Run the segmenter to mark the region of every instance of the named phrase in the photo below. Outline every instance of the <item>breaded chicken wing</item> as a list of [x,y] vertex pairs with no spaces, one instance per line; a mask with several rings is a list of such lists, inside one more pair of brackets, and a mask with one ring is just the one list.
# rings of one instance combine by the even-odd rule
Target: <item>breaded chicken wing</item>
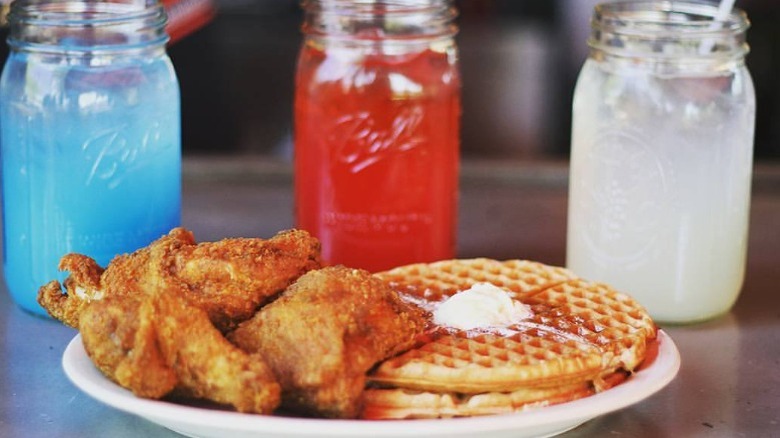
[[78,254],[68,254],[61,259],[60,269],[70,271],[70,276],[65,282],[65,294],[57,282],[46,284],[39,292],[38,301],[52,316],[75,328],[79,327],[78,316],[85,305],[104,296],[118,296],[138,293],[140,284],[162,261],[160,254],[165,254],[165,268],[169,275],[186,287],[188,300],[207,312],[212,322],[223,332],[233,329],[238,323],[251,317],[259,307],[277,295],[302,274],[320,266],[320,245],[318,240],[302,230],[284,231],[269,239],[249,238],[237,238],[197,244],[191,232],[179,226],[146,247],[129,254],[119,255],[113,259],[105,270],[89,257]]
[[[61,258],[58,269],[70,272],[63,285],[56,281],[52,281],[40,288],[37,299],[38,303],[53,317],[70,326],[78,329],[80,316],[86,306],[95,301],[99,301],[108,296],[138,295],[141,291],[139,284],[148,274],[154,263],[158,263],[163,255],[169,256],[184,246],[196,245],[192,233],[183,228],[175,228],[148,246],[129,254],[118,255],[110,263],[107,269],[100,267],[94,259],[81,254],[67,254]],[[155,262],[150,260],[153,253],[159,254]],[[64,285],[65,291],[61,290]]]
[[425,321],[419,310],[404,303],[390,287],[366,271],[337,266],[309,272],[302,276],[275,301],[261,309],[253,318],[241,324],[238,329],[227,336],[231,341],[246,351],[260,353],[271,368],[282,386],[282,405],[290,409],[317,416],[349,418],[355,417],[360,409],[367,371],[380,361],[409,347],[424,327]]
[[178,227],[173,229],[166,235],[159,238],[146,247],[141,248],[129,254],[123,254],[115,256],[108,265],[100,280],[100,285],[108,294],[115,295],[137,294],[139,290],[139,283],[146,280],[153,270],[158,269],[160,264],[164,262],[170,265],[170,261],[178,252],[196,245],[196,241],[192,232],[182,227]]
[[138,396],[150,398],[160,398],[174,391],[180,395],[205,399],[232,406],[243,412],[270,413],[279,405],[280,388],[273,375],[260,357],[245,353],[228,342],[210,322],[205,312],[189,303],[175,285],[168,285],[162,280],[145,282],[141,287],[152,287],[154,291],[144,298],[134,295],[107,298],[93,303],[85,308],[81,318],[80,330],[85,348],[93,362],[104,374]]
[[156,312],[152,300],[146,300],[139,296],[125,296],[121,297],[109,297],[92,303],[84,308],[80,316],[80,332],[85,350],[96,367],[105,375],[123,387],[130,390],[139,397],[159,399],[171,392],[177,385],[178,379],[173,369],[168,366],[158,345],[158,334],[155,324]]
[[166,294],[154,302],[158,319],[156,323],[157,328],[158,344],[168,366],[178,378],[177,394],[193,398],[206,399],[235,407],[239,412],[272,413],[280,403],[280,387],[270,369],[259,355],[246,353],[233,345],[211,324],[205,311],[194,306],[176,294]]
[[217,242],[207,242],[182,248],[175,254],[171,272],[188,286],[190,293],[188,297],[195,305],[205,310],[215,325],[225,332],[236,327],[237,323],[250,318],[258,308],[277,295],[305,272],[320,267],[320,242],[303,230],[290,230],[279,233],[269,240],[242,238],[225,239]]
[[86,256],[78,254],[69,254],[61,258],[58,269],[64,271],[69,271],[70,275],[65,281],[65,287],[69,294],[63,294],[59,282],[55,280],[48,283],[39,289],[38,301],[48,312],[54,318],[73,328],[78,328],[80,315],[89,302],[103,298],[100,282],[104,269],[97,264],[94,260]]
[[[104,271],[88,256],[66,255],[60,264],[72,273],[65,282],[65,294],[56,281],[46,284],[39,292],[39,302],[53,316],[80,330],[87,354],[105,375],[140,396],[158,399],[172,391],[231,405],[239,411],[269,413],[279,404],[279,385],[261,357],[244,352],[227,341],[221,331],[251,316],[255,309],[306,271],[319,266],[319,243],[304,232],[287,232],[271,239],[232,239],[212,244],[196,244],[190,231],[178,228],[148,246],[133,253],[116,257]],[[200,269],[196,276],[193,269]]]

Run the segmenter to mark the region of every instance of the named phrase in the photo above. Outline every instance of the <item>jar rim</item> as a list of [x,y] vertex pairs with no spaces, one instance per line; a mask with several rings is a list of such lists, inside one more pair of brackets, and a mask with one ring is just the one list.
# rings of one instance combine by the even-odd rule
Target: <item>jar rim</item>
[[[302,30],[307,37],[349,41],[357,44],[395,41],[400,43],[453,37],[459,30],[454,22],[458,15],[458,10],[453,4],[453,0],[301,0],[301,5],[305,15]],[[378,29],[380,32],[371,32],[370,29]]]
[[39,26],[75,27],[80,26],[107,26],[119,24],[130,20],[149,19],[158,19],[163,26],[167,20],[163,5],[159,3],[147,4],[139,4],[135,2],[88,0],[48,2],[36,0],[16,0],[12,2],[7,20]]
[[705,37],[709,34],[734,33],[744,33],[751,25],[745,12],[737,7],[732,10],[725,21],[714,22],[718,9],[718,5],[701,0],[663,1],[644,0],[640,1],[630,0],[619,0],[611,2],[598,4],[594,9],[593,18],[591,22],[592,27],[607,31],[628,35],[651,34],[658,36],[662,36],[666,34],[687,35],[697,38]]
[[451,0],[301,0],[301,5],[304,10],[322,12],[337,12],[350,15],[359,15],[368,14],[387,13],[395,15],[400,14],[433,12],[451,9]]
[[[170,39],[164,29],[167,23],[167,14],[161,2],[149,1],[140,3],[132,0],[67,0],[63,1],[45,0],[14,0],[7,17],[10,29],[7,39],[9,46],[16,49],[41,52],[57,52],[62,50],[62,42],[67,41],[67,51],[74,53],[90,53],[122,51],[153,46],[163,46]],[[124,36],[121,38],[111,38],[111,34]],[[95,35],[107,35],[102,39]]]
[[591,21],[591,33],[587,43],[594,52],[620,57],[665,60],[680,62],[683,58],[689,63],[730,59],[737,60],[745,57],[749,51],[745,35],[750,23],[745,12],[735,7],[724,20],[716,20],[719,5],[701,0],[665,0],[661,1],[641,0],[618,0],[611,2],[598,4],[594,9]]

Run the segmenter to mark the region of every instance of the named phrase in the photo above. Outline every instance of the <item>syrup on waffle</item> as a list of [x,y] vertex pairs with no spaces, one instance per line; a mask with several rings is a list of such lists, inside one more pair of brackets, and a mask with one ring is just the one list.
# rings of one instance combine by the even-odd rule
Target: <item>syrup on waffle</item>
[[647,342],[656,336],[655,325],[642,307],[629,297],[604,285],[580,279],[569,270],[523,260],[498,261],[487,259],[469,259],[404,266],[378,274],[406,299],[431,312],[447,298],[478,283],[487,282],[506,290],[513,299],[531,307],[533,316],[508,326],[464,330],[435,326],[431,320],[429,329],[414,348],[379,365],[370,375],[362,417],[375,419],[452,417],[504,413],[573,400],[607,389],[620,381],[644,360]]

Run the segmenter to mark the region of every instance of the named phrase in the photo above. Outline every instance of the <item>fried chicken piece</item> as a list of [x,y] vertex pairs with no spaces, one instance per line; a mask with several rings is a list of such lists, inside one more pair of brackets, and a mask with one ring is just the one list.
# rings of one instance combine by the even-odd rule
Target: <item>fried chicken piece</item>
[[[304,271],[319,265],[319,243],[303,232],[280,233],[279,239],[230,239],[212,244],[196,244],[190,231],[177,228],[148,246],[131,254],[117,256],[104,271],[90,258],[78,255],[65,256],[61,265],[71,271],[64,294],[55,280],[39,290],[39,303],[55,317],[79,329],[88,355],[105,375],[140,396],[158,398],[173,391],[232,405],[239,411],[269,413],[278,405],[280,388],[260,356],[248,354],[227,341],[220,330],[237,324],[265,300],[276,294]],[[197,277],[190,270],[202,267],[204,275]],[[264,280],[248,280],[254,275],[265,275]],[[238,279],[238,287],[232,287],[232,279]]]
[[61,258],[58,269],[70,271],[70,275],[65,281],[65,287],[69,294],[63,294],[59,282],[55,280],[48,283],[39,290],[38,301],[48,312],[54,318],[73,328],[79,328],[79,317],[86,305],[92,301],[103,298],[100,283],[104,270],[92,259],[86,256],[78,254],[69,254]]
[[196,241],[192,232],[182,227],[172,228],[168,234],[159,238],[146,247],[141,248],[130,254],[118,255],[111,260],[100,280],[101,287],[113,295],[122,295],[139,293],[139,282],[143,281],[150,275],[150,271],[157,268],[164,259],[168,260],[180,251],[196,245]]
[[[37,301],[51,316],[69,326],[78,329],[80,315],[90,303],[104,298],[107,294],[111,296],[121,296],[139,294],[138,282],[144,278],[152,265],[150,261],[152,252],[170,254],[186,245],[195,245],[193,234],[184,228],[174,228],[170,233],[156,240],[149,245],[130,254],[117,255],[109,264],[107,269],[100,267],[95,260],[85,255],[72,253],[62,257],[58,266],[59,271],[68,271],[69,275],[62,286],[56,280],[48,283],[39,289]],[[65,288],[64,294],[61,286]]]
[[154,252],[168,255],[169,260],[165,269],[188,289],[187,298],[194,304],[207,312],[211,320],[222,332],[226,332],[252,316],[258,308],[277,295],[305,272],[320,267],[320,245],[318,240],[303,230],[284,231],[269,239],[249,238],[236,238],[197,244],[191,232],[179,226],[146,247],[129,254],[117,255],[104,270],[91,258],[78,254],[68,254],[61,259],[60,269],[70,271],[70,276],[65,282],[65,294],[55,281],[40,288],[38,301],[52,316],[75,328],[78,328],[78,315],[86,304],[107,294],[113,296],[139,293],[139,284],[161,260],[151,260]]
[[241,324],[238,329],[227,336],[231,341],[246,351],[260,353],[271,368],[282,386],[282,405],[290,409],[312,415],[327,417],[355,418],[360,410],[367,371],[380,361],[410,347],[424,328],[425,320],[419,310],[404,303],[390,287],[366,271],[336,266],[308,272],[302,276],[275,301],[261,309],[253,318]]
[[269,240],[242,238],[236,238],[184,247],[176,252],[172,273],[188,285],[191,292],[188,297],[195,305],[205,310],[214,324],[224,332],[236,327],[237,323],[251,318],[258,308],[287,288],[292,282],[306,272],[320,267],[320,242],[302,229],[280,232]]
[[85,350],[94,364],[102,373],[121,386],[130,390],[139,397],[158,399],[169,393],[176,387],[178,380],[175,372],[167,364],[158,346],[157,330],[155,326],[156,312],[152,300],[144,300],[137,296],[123,296],[119,297],[109,297],[86,306],[81,314],[80,332]]
[[95,365],[107,376],[140,397],[159,398],[172,392],[194,398],[200,398],[232,406],[241,412],[270,413],[279,405],[280,388],[270,370],[259,356],[248,354],[229,343],[211,323],[203,310],[193,306],[182,295],[182,291],[160,279],[151,281],[143,287],[154,287],[153,299],[132,295],[107,298],[89,305],[82,314],[80,329],[85,349]]
[[280,387],[270,369],[259,355],[248,354],[233,345],[211,324],[205,311],[194,306],[175,294],[165,294],[154,302],[160,319],[156,322],[158,343],[166,363],[178,378],[176,392],[189,398],[206,399],[233,406],[240,412],[261,413],[272,413],[280,403]]

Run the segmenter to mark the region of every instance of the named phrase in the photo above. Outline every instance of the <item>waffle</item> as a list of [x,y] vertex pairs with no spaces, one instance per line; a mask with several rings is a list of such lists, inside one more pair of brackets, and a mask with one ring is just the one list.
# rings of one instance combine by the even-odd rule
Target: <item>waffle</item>
[[567,280],[577,278],[575,274],[563,268],[550,266],[537,262],[522,260],[500,261],[484,258],[442,261],[429,264],[415,264],[404,266],[377,274],[398,291],[427,310],[432,310],[437,303],[445,300],[459,291],[465,290],[477,283],[486,282],[491,283],[508,291],[513,298],[522,301],[525,297],[539,292],[552,285],[559,284]]
[[578,399],[611,387],[638,366],[644,358],[648,341],[656,337],[656,327],[643,308],[631,298],[605,285],[581,279],[566,269],[523,260],[498,261],[487,259],[469,259],[410,265],[377,274],[405,298],[429,312],[449,297],[478,283],[487,282],[506,290],[511,298],[531,307],[532,316],[505,327],[465,330],[436,326],[431,320],[427,331],[414,348],[379,365],[369,376],[362,416],[370,419],[451,417],[506,413]]
[[459,417],[508,413],[564,402],[584,397],[594,393],[593,388],[585,382],[551,388],[535,388],[523,389],[510,392],[491,392],[475,394],[464,394],[452,392],[432,392],[401,389],[367,390],[365,394],[365,406],[363,410],[363,418],[374,419],[394,419]]

